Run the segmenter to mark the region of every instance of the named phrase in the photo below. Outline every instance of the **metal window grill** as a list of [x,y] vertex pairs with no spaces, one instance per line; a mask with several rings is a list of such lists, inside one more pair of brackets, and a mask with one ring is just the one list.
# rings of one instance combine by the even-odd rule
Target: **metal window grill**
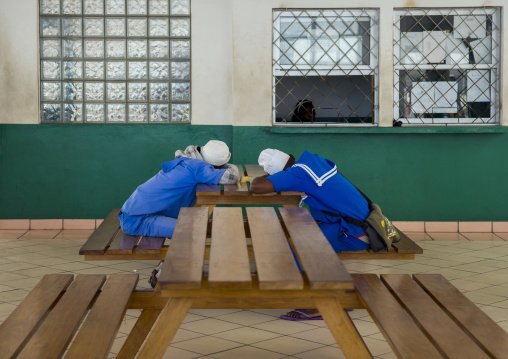
[[338,125],[361,126],[377,124],[378,62],[379,45],[378,40],[378,11],[365,9],[278,9],[273,11],[273,124],[278,125],[307,125],[334,126]]
[[41,121],[46,123],[190,123],[190,0],[40,0],[40,75]]
[[499,124],[500,111],[499,102],[500,81],[499,76],[500,54],[500,12],[498,8],[412,9],[397,9],[394,14],[394,119],[409,125],[484,125]]

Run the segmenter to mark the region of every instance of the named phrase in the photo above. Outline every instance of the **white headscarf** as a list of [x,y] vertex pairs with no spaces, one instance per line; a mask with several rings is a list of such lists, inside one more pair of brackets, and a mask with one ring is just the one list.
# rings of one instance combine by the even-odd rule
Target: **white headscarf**
[[289,155],[283,152],[276,149],[264,149],[260,154],[258,160],[259,165],[263,167],[264,171],[270,175],[274,174],[283,170],[289,159]]
[[225,164],[230,160],[231,154],[228,147],[226,143],[216,140],[210,140],[205,146],[201,147],[201,155],[203,158],[203,160],[214,166],[221,166]]

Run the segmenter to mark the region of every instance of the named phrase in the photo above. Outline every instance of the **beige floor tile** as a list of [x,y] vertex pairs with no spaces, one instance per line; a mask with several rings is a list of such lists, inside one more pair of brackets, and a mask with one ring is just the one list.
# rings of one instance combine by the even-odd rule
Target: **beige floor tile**
[[0,239],[15,239],[19,238],[24,235],[27,231],[28,230],[0,230]]
[[175,336],[172,341],[172,343],[176,343],[185,341],[202,337],[205,335],[203,334],[202,334],[187,330],[180,328],[177,332]]
[[207,318],[201,320],[195,321],[188,323],[182,323],[181,328],[203,334],[209,335],[231,330],[242,327],[236,324],[220,320],[213,318]]
[[242,310],[236,309],[194,309],[189,311],[191,313],[199,315],[206,317],[216,317],[236,312],[240,311]]
[[476,282],[484,283],[492,285],[501,285],[506,284],[506,278],[501,277],[497,276],[493,276],[489,274],[479,274],[467,277],[467,281],[468,280]]
[[491,284],[472,281],[471,280],[467,278],[468,279],[456,279],[450,280],[450,283],[454,285],[455,287],[460,288],[460,290],[464,292],[471,291],[475,291],[484,288],[491,287],[492,285]]
[[476,290],[477,293],[480,293],[494,295],[498,296],[503,297],[506,299],[508,298],[508,287],[502,286],[489,286],[491,287],[487,287]]
[[184,319],[183,323],[189,323],[197,320],[201,320],[207,318],[200,315],[194,314],[190,312],[189,311]]
[[508,320],[504,320],[506,321],[502,321],[497,323],[501,328],[507,332],[508,332]]
[[172,359],[176,358],[181,359],[185,359],[202,358],[201,354],[196,353],[189,351],[177,348],[173,346],[170,346],[163,356],[163,359]]
[[368,338],[364,338],[364,341],[372,355],[374,356],[378,356],[388,354],[386,353],[391,353],[392,351],[388,343],[385,341],[370,338],[366,337]]
[[405,272],[406,273],[419,273],[434,272],[442,269],[441,267],[424,264],[418,263],[413,263],[415,262],[411,263],[406,263],[399,265],[394,265],[395,269],[401,270]]
[[322,347],[324,345],[304,340],[286,336],[282,336],[277,338],[265,341],[259,343],[253,344],[253,346],[267,350],[283,354],[289,355],[293,355],[307,351],[312,350]]
[[241,344],[211,336],[205,336],[195,339],[193,339],[178,343],[172,344],[172,347],[174,347],[204,355],[209,355],[215,353],[221,352],[243,346]]
[[246,310],[242,311],[223,315],[219,318],[222,320],[241,325],[247,325],[247,326],[261,323],[274,320],[274,318],[270,316],[265,315]]
[[79,230],[74,230],[64,229],[53,239],[80,239],[85,240],[89,238],[89,237],[93,232],[93,230],[85,230],[87,229]]
[[294,355],[294,357],[302,359],[345,359],[345,357],[341,350],[337,347],[327,346],[323,347],[313,350],[307,351],[303,353],[299,353]]
[[496,232],[495,234],[501,238],[505,241],[508,241],[508,233],[504,233]]
[[363,320],[359,319],[361,320],[354,320],[354,323],[357,328],[359,332],[362,336],[369,336],[374,334],[379,333],[379,329],[376,324],[372,321],[367,321]]
[[24,239],[52,239],[62,230],[54,229],[50,229],[46,230],[42,229],[40,230],[31,230],[26,233],[21,237],[19,238]]
[[427,234],[428,233],[422,232],[404,232],[408,237],[414,241],[429,241],[434,239]]
[[503,241],[503,239],[493,233],[481,233],[461,232],[461,234],[469,240],[472,241]]
[[281,334],[274,333],[249,327],[244,327],[216,334],[214,336],[219,338],[236,342],[244,344],[251,344],[272,339],[276,338],[281,336]]
[[336,344],[336,341],[329,329],[326,327],[321,328],[316,329],[290,335],[292,337],[304,340],[306,340],[326,345],[331,345]]
[[496,322],[500,322],[508,320],[508,308],[498,307],[497,304],[499,303],[494,303],[494,304],[481,307],[482,311],[483,311]]
[[21,301],[29,294],[29,290],[16,289],[14,290],[1,292],[0,295],[0,301],[5,302],[17,302]]
[[0,316],[7,316],[11,314],[14,310],[16,307],[17,306],[10,303],[0,303]]
[[276,359],[280,358],[287,357],[283,354],[278,353],[254,347],[250,346],[243,346],[241,347],[210,355],[211,357],[219,359],[257,359],[261,358],[266,359]]
[[468,240],[468,239],[459,233],[455,233],[437,232],[427,232],[427,233],[433,240],[440,241],[464,241]]
[[497,268],[490,267],[482,265],[480,261],[475,263],[465,264],[455,265],[457,266],[451,266],[452,269],[461,270],[477,273],[486,273],[493,272],[497,270]]
[[[312,329],[315,327],[306,323],[314,322],[318,321],[313,321],[297,322],[284,320],[276,320],[272,321],[254,325],[252,327],[262,330],[264,330],[275,333],[285,335],[289,335],[301,332]],[[320,322],[324,324],[324,321],[319,321]]]
[[473,292],[469,292],[463,293],[474,303],[480,305],[492,305],[497,302],[501,302],[501,301],[505,300],[505,297],[489,294],[482,293],[477,291]]
[[397,356],[392,352],[390,353],[384,354],[376,357],[376,358],[381,359],[397,359]]

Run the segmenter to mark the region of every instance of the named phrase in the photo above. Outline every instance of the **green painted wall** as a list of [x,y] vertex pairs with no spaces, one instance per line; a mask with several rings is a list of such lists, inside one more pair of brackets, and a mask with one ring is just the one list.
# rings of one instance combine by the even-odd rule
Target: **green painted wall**
[[232,161],[238,163],[256,163],[259,152],[266,147],[276,148],[299,156],[304,149],[320,154],[336,162],[340,171],[382,207],[392,220],[455,221],[508,221],[508,212],[505,208],[508,187],[505,183],[508,176],[508,128],[503,128],[497,133],[332,133],[271,133],[269,127],[253,127],[167,125],[0,125],[0,218],[103,218],[112,208],[120,206],[136,187],[158,171],[161,163],[173,158],[175,150],[184,148],[189,144],[201,145],[213,138],[223,139],[229,145],[233,154]]

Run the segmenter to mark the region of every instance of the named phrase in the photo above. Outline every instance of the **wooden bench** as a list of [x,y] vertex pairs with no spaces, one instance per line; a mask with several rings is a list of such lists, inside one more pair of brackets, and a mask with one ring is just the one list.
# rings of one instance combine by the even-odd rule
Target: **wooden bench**
[[420,358],[424,359],[437,358],[477,359],[484,358],[508,358],[508,334],[479,308],[440,274],[416,274],[412,276],[405,274],[389,274],[378,276],[374,274],[352,274],[358,294],[394,352],[400,358]]
[[72,274],[53,274],[44,276],[38,284],[6,320],[0,325],[0,359],[11,358],[60,358],[65,353],[67,358],[106,358],[114,341],[133,291],[138,281],[138,274],[111,274],[106,282],[106,275],[78,275],[75,279]]
[[[131,236],[124,233],[121,229],[118,217],[119,209],[113,209],[101,224],[91,235],[87,241],[80,249],[79,254],[84,256],[84,260],[161,260],[165,258],[170,240],[162,237],[151,237]],[[361,251],[341,252],[337,255],[342,259],[414,259],[415,254],[419,254],[423,253],[423,249],[401,232],[402,238],[400,242],[393,245],[389,252],[383,251],[375,253],[370,249]],[[248,223],[244,220],[249,252],[252,254],[252,245]],[[210,240],[207,241],[208,248],[205,255],[209,255],[209,248]]]

